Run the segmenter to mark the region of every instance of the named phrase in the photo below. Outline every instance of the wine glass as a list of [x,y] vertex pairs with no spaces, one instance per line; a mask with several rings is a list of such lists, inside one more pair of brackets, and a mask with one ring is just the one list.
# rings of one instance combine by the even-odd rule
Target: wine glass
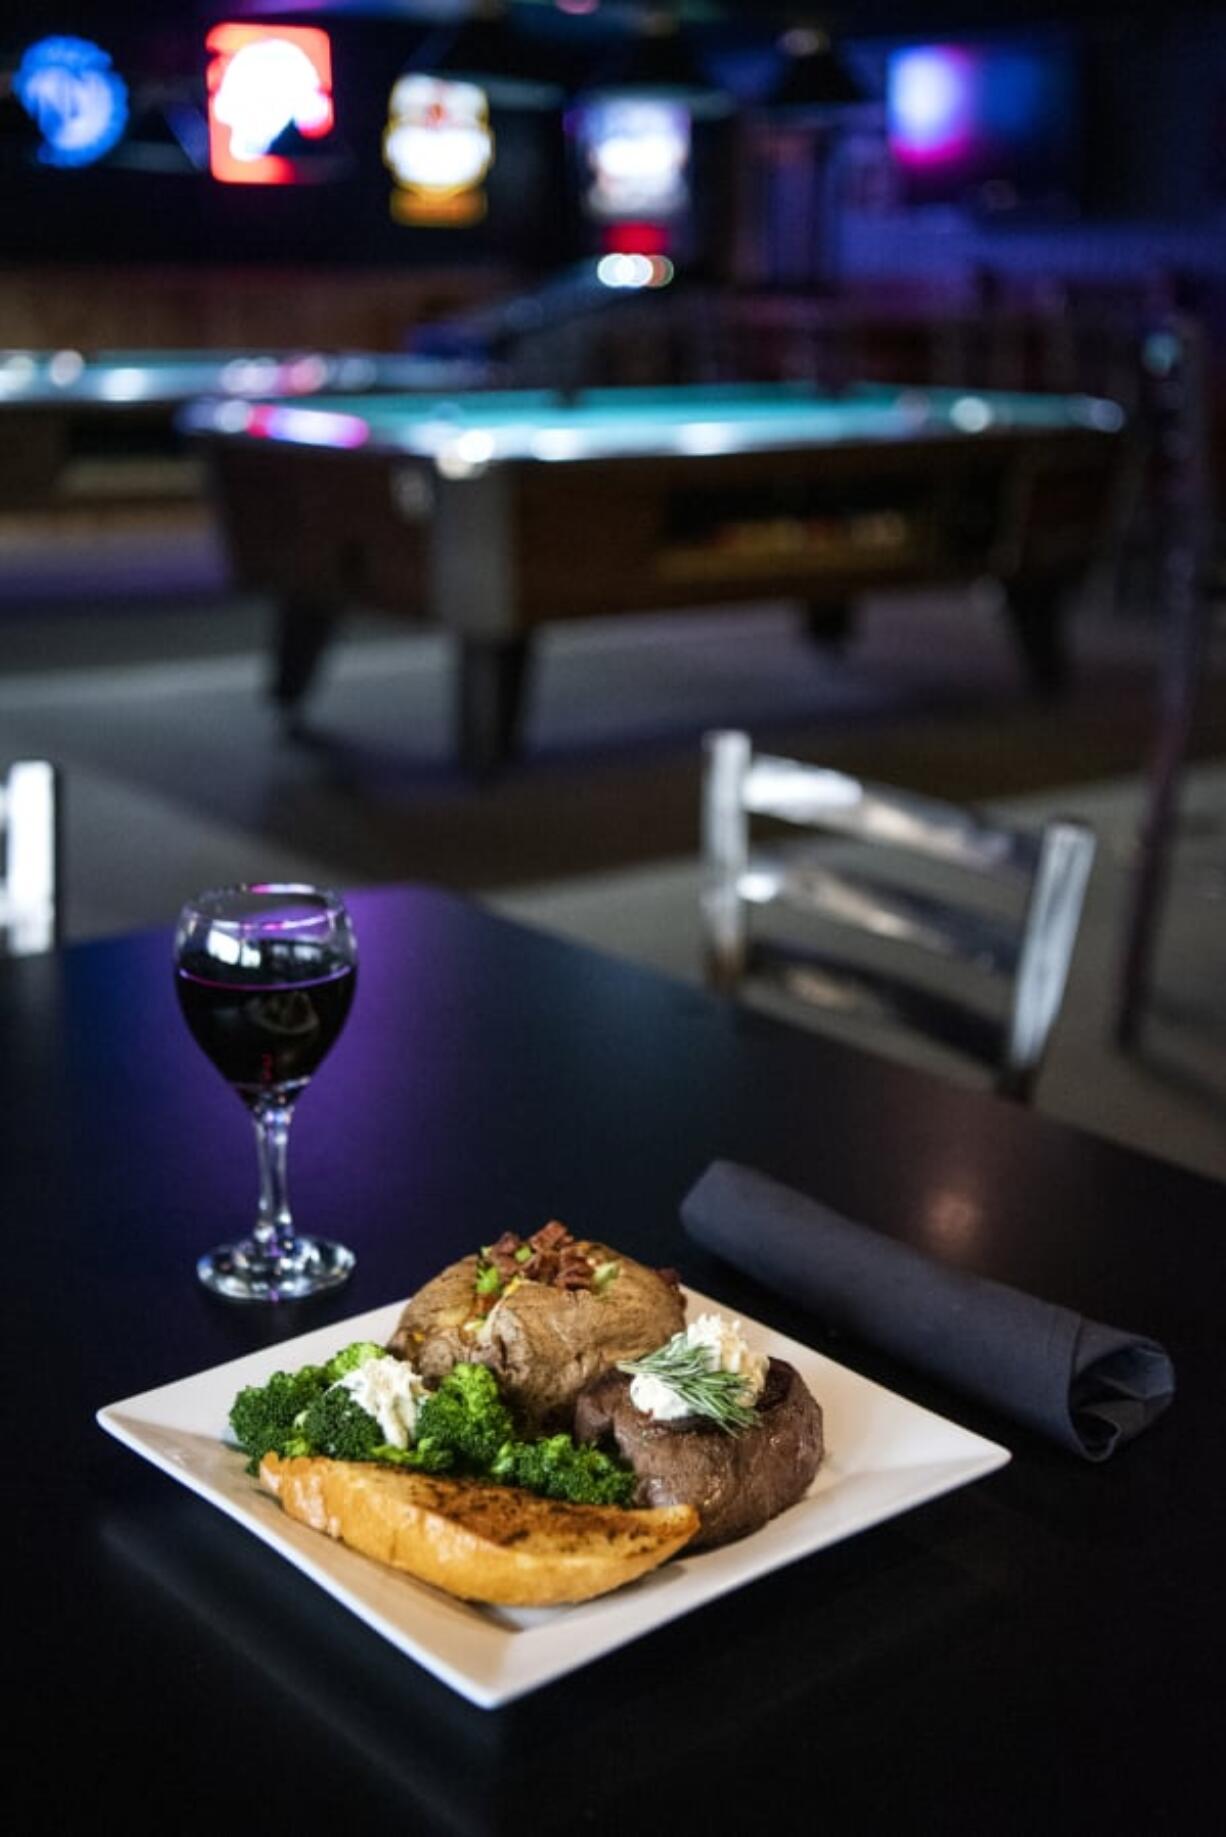
[[296,1235],[289,1205],[286,1172],[288,1136],[295,1102],[342,1029],[356,989],[357,950],[349,914],[337,895],[305,885],[260,883],[205,891],[183,906],[174,938],[175,979],[181,1008],[195,1040],[249,1108],[254,1121],[259,1161],[259,1211],[251,1237],[217,1248],[199,1259],[196,1272],[205,1286],[228,1299],[255,1301],[295,1300],[340,1286],[354,1268],[354,1253],[339,1243]]

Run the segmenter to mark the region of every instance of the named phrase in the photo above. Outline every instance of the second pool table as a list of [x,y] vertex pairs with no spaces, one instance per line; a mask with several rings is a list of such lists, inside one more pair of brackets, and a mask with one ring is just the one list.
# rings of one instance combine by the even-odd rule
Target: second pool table
[[339,397],[307,406],[287,400],[196,406],[187,413],[188,430],[206,442],[236,573],[243,583],[276,593],[282,606],[275,694],[293,720],[344,608],[358,604],[428,621],[455,634],[459,653],[457,721],[460,757],[477,772],[496,766],[512,749],[533,633],[549,620],[791,597],[805,604],[815,636],[836,642],[846,636],[855,599],[869,588],[994,576],[1003,583],[1027,667],[1040,687],[1055,686],[1062,671],[1059,603],[1102,546],[1123,414],[1114,403],[1092,398],[860,386],[831,396],[793,385],[480,393],[438,397]]
[[104,501],[155,501],[193,495],[198,482],[193,467],[183,459],[174,420],[187,403],[202,397],[238,401],[272,395],[298,397],[388,389],[402,392],[470,388],[484,375],[473,363],[390,353],[202,349],[52,350],[0,349],[0,512],[64,508]]

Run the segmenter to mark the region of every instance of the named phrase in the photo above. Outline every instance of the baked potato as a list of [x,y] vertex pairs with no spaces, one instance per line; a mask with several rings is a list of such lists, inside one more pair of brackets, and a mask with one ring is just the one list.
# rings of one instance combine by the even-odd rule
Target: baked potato
[[503,1396],[528,1433],[570,1427],[578,1394],[591,1382],[620,1361],[638,1357],[658,1347],[684,1327],[685,1302],[672,1272],[655,1271],[593,1240],[576,1240],[553,1220],[526,1241],[508,1232],[497,1243],[448,1267],[413,1296],[405,1308],[387,1349],[412,1361],[429,1385],[437,1385],[457,1363],[481,1363],[495,1372]]

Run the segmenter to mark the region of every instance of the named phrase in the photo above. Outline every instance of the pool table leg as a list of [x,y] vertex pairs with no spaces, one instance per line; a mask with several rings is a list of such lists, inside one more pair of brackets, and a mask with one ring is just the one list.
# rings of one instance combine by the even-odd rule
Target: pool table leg
[[504,638],[460,638],[458,646],[456,711],[459,755],[463,768],[477,777],[488,777],[514,753],[530,661],[529,639],[524,636]]
[[1064,601],[1068,590],[1067,583],[1057,580],[1013,581],[1006,590],[1008,616],[1031,686],[1040,695],[1056,695],[1066,686],[1069,675],[1069,660],[1063,632]]
[[853,600],[823,601],[807,601],[805,608],[805,622],[809,638],[828,651],[842,652],[854,636],[855,622],[855,604]]
[[341,610],[334,601],[296,594],[284,597],[278,607],[274,674],[271,686],[271,697],[281,711],[287,727],[291,729],[297,724],[302,703],[317,674],[319,664],[340,619]]

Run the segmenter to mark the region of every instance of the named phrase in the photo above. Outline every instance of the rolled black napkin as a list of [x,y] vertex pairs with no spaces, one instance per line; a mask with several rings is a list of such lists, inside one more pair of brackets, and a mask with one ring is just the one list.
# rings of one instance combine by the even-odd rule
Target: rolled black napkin
[[680,1209],[685,1229],[701,1246],[818,1315],[826,1326],[849,1334],[1010,1416],[1091,1460],[1101,1461],[1148,1426],[1171,1402],[1176,1384],[1171,1359],[1159,1344],[1085,1318],[993,1280],[948,1267],[912,1248],[848,1220],[825,1206],[742,1166],[716,1161],[689,1192]]

